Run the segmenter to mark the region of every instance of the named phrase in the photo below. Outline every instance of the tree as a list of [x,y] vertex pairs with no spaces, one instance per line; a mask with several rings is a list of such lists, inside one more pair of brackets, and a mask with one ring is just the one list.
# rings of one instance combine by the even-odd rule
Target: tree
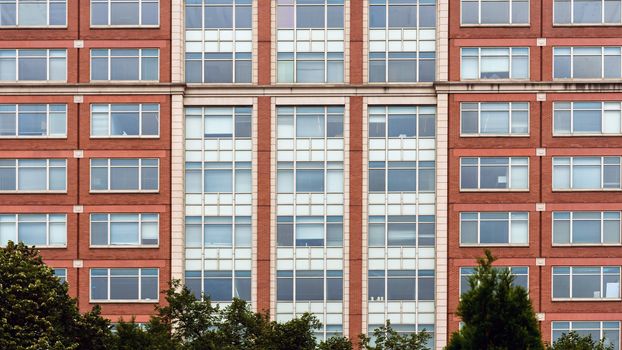
[[582,336],[572,330],[570,333],[565,333],[551,345],[547,345],[547,350],[614,350],[614,345],[606,343],[605,338],[598,341],[594,340],[591,335]]
[[348,338],[344,337],[332,336],[334,337],[329,338],[325,341],[322,342],[317,346],[317,350],[353,350],[352,342]]
[[373,337],[375,338],[374,345],[370,345],[372,344],[371,338],[366,335],[362,334],[359,337],[359,347],[363,350],[430,350],[426,343],[431,339],[431,335],[424,330],[419,332],[403,335],[401,335],[391,327],[391,325],[388,320],[384,326],[377,328],[373,331]]
[[457,312],[464,324],[460,331],[453,333],[446,350],[508,350],[512,349],[539,350],[543,349],[539,327],[526,290],[521,287],[512,285],[514,278],[508,269],[500,270],[491,266],[495,260],[490,251],[485,250],[485,258],[479,258],[475,273],[469,280],[471,290],[462,295]]
[[6,247],[0,249],[0,349],[7,350],[63,349],[70,350],[104,350],[111,340],[110,324],[100,316],[100,311],[97,307],[85,315],[79,313],[75,300],[69,297],[66,284],[60,282],[53,274],[52,270],[45,265],[36,249],[27,247],[23,243],[17,244],[9,242]]

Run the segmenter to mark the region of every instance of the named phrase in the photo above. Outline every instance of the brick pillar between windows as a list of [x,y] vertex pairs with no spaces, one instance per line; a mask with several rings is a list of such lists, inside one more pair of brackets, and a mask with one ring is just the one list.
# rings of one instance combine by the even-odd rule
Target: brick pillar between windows
[[270,251],[271,205],[271,112],[271,97],[262,96],[257,98],[258,138],[258,143],[257,150],[258,154],[257,175],[257,278],[257,312],[268,312],[270,309],[270,286],[271,282],[270,269]]

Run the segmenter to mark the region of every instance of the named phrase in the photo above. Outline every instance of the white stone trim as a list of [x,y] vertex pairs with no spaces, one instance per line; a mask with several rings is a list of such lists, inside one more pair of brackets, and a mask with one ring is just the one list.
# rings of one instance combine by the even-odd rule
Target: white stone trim
[[184,178],[184,108],[182,95],[173,95],[171,99],[171,205],[171,279],[178,279],[183,281],[184,276],[185,258],[184,219],[185,211]]

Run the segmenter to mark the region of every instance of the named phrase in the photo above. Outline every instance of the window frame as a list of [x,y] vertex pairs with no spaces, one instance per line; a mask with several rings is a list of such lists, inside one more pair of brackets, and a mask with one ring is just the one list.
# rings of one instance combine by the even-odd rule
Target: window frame
[[[30,84],[53,83],[51,84],[66,83],[68,80],[68,50],[61,48],[1,48],[0,52],[6,52],[13,51],[13,56],[11,58],[14,63],[14,80],[0,80],[0,83],[17,83],[21,84],[23,83]],[[45,57],[46,62],[45,66],[46,74],[46,79],[42,80],[26,79],[20,79],[20,59],[37,58],[41,58]],[[64,79],[60,80],[54,80],[50,79],[53,58],[60,58],[64,59]],[[46,52],[45,56],[37,56],[35,55],[22,57],[19,51],[40,51],[42,50]],[[64,55],[55,56],[51,55],[52,51],[60,53],[62,51]],[[8,56],[2,56],[0,58],[3,61],[10,57]]]
[[[573,331],[577,332],[583,330],[589,330],[585,327],[579,328],[572,327],[574,323],[587,322],[597,322],[600,324],[598,329],[600,334],[600,338],[594,340],[598,341],[599,339],[607,338],[603,335],[606,330],[617,331],[618,338],[618,342],[620,342],[621,328],[621,321],[609,320],[602,321],[596,320],[579,320],[567,321],[559,320],[555,320],[551,322],[551,342],[555,341],[554,335],[555,331],[559,331],[562,334],[567,334]],[[555,323],[568,323],[568,328],[564,327],[561,330],[561,325],[556,330]],[[611,328],[605,327],[604,323],[617,323],[617,328]],[[618,347],[613,350],[621,350],[618,343]],[[567,330],[569,332],[563,332]]]
[[[530,216],[528,211],[510,211],[506,212],[502,211],[486,212],[481,211],[477,212],[459,212],[459,245],[462,247],[529,247],[530,243],[529,227],[530,223]],[[508,241],[507,243],[481,243],[481,227],[482,221],[487,221],[481,218],[481,213],[488,214],[499,213],[503,214],[507,213]],[[477,220],[469,219],[470,222],[477,221],[477,243],[463,243],[463,236],[462,227],[463,219],[463,214],[477,214]],[[527,243],[512,243],[512,225],[513,221],[524,221],[525,219],[512,217],[516,214],[526,214],[527,232]],[[493,220],[498,222],[503,220]],[[488,221],[494,221],[489,219]]]
[[[15,118],[15,135],[0,135],[0,139],[67,139],[67,131],[68,125],[67,114],[68,107],[66,103],[46,103],[42,104],[32,103],[19,103],[15,104],[0,104],[0,107],[5,106],[15,106],[15,110],[14,114]],[[42,136],[30,135],[19,135],[20,115],[20,106],[46,106],[46,125],[47,135]],[[64,106],[64,122],[65,134],[50,134],[50,122],[51,114],[63,113],[59,111],[51,111],[52,106]],[[8,114],[8,111],[0,111],[0,114]]]
[[[503,81],[516,81],[520,82],[529,81],[531,78],[531,47],[527,46],[510,46],[504,47],[496,46],[492,47],[460,47],[460,81],[467,81],[465,82],[474,81],[492,82]],[[485,56],[488,57],[507,57],[508,67],[508,78],[482,78],[482,49],[508,49],[508,56]],[[526,68],[527,76],[523,78],[512,77],[513,67],[512,60],[514,59],[513,54],[514,49],[527,49],[527,66]],[[464,78],[464,49],[477,49],[477,78]],[[517,57],[522,57],[522,54],[516,54]],[[470,58],[474,56],[466,56]]]
[[[56,277],[63,283],[67,284],[68,282],[68,268],[64,267],[51,267],[52,271],[52,274]],[[56,272],[58,271],[59,273]]]
[[[160,295],[160,268],[154,267],[120,267],[116,268],[98,267],[91,267],[89,270],[89,302],[95,304],[135,303],[140,304],[152,304],[159,303]],[[111,270],[115,270],[117,269],[134,269],[138,271],[137,278],[138,276],[138,288],[137,292],[139,299],[111,299]],[[107,272],[106,276],[107,282],[107,299],[93,299],[92,295],[93,291],[92,288],[93,270],[106,270]],[[157,299],[141,299],[143,270],[156,270],[156,283],[157,289],[156,291]],[[146,274],[147,278],[152,277]],[[126,278],[128,276],[122,276]]]
[[[160,213],[155,212],[151,213],[142,212],[138,213],[134,212],[114,213],[101,213],[91,212],[89,215],[89,247],[92,248],[159,248],[160,244]],[[137,223],[138,229],[137,234],[139,241],[143,238],[142,235],[143,224],[148,223],[156,223],[157,234],[157,243],[153,244],[144,244],[140,242],[137,244],[116,244],[111,242],[112,230],[112,224],[117,222],[130,223]],[[94,222],[105,222],[107,226],[107,244],[93,244],[93,215],[106,215],[107,217],[106,221],[100,220]],[[113,221],[112,215],[124,214],[137,215],[137,221]],[[155,220],[144,219],[143,215],[156,215]]]
[[[527,285],[526,290],[529,297],[530,290],[530,285],[529,281],[530,275],[530,267],[528,266],[514,265],[516,266],[494,266],[493,269],[509,269],[510,273],[515,276],[525,276],[525,274],[514,274],[511,269],[522,268],[526,268],[527,272],[526,277]],[[476,268],[476,266],[459,266],[459,286],[458,290],[461,299],[463,293],[467,291],[463,291],[462,284],[462,278],[466,276],[471,276],[474,274],[464,274],[462,269],[472,269],[472,270]]]
[[[573,247],[578,246],[578,247],[601,246],[618,246],[622,245],[622,211],[553,211],[551,217],[551,242],[553,247]],[[574,215],[576,213],[600,213],[600,243],[573,243],[573,224],[575,220]],[[605,217],[605,213],[616,213],[620,215],[618,218],[618,243],[604,243],[604,226],[606,221],[608,221]],[[557,219],[555,218],[556,214],[561,214],[566,213],[570,215],[568,219],[563,219],[569,223],[569,243],[556,243],[555,236],[555,223],[558,221],[562,221],[562,219]]]
[[[555,265],[551,267],[551,301],[556,302],[562,301],[563,302],[584,301],[605,302],[618,301],[622,300],[620,292],[621,273],[621,267],[613,265],[591,266],[583,266]],[[599,286],[601,297],[597,298],[581,298],[572,296],[573,290],[573,272],[574,268],[600,268],[600,284]],[[605,275],[604,270],[606,268],[618,268],[618,296],[615,298],[610,298],[602,297],[603,280]],[[559,274],[556,276],[569,276],[568,291],[569,297],[560,298],[555,296],[554,288],[555,280],[555,276],[554,270],[557,268],[569,268],[569,274]]]
[[[531,184],[530,181],[530,164],[531,160],[529,156],[516,156],[500,157],[496,156],[492,157],[484,156],[469,156],[465,157],[460,157],[459,170],[459,174],[460,186],[459,191],[462,192],[529,192]],[[508,180],[507,178],[508,188],[482,188],[481,185],[481,158],[508,158]],[[515,189],[509,187],[511,183],[512,161],[513,158],[520,158],[527,159],[527,188],[519,188]],[[462,161],[466,158],[470,158],[477,159],[477,188],[462,188],[462,168],[463,166]],[[522,164],[516,164],[521,167],[525,165]]]
[[[91,48],[89,51],[89,83],[108,83],[112,82],[119,83],[139,83],[150,82],[159,83],[161,78],[160,73],[161,66],[160,47],[141,47],[137,48],[131,47],[133,48]],[[138,56],[130,56],[128,55],[118,56],[113,57],[130,58],[136,58],[138,62],[138,72],[137,70],[138,79],[112,79],[112,50],[138,50]],[[153,58],[155,57],[157,61],[156,79],[142,79],[142,71],[143,59]],[[93,58],[105,58],[107,62],[107,79],[93,79]],[[93,56],[93,50],[106,50],[107,52],[106,56]],[[149,56],[143,54],[143,50],[157,50],[157,56]]]
[[[62,194],[68,192],[67,165],[67,158],[2,158],[0,161],[9,160],[13,160],[14,162],[13,168],[15,173],[15,190],[0,190],[0,194],[11,194],[13,193],[18,194],[39,193]],[[46,174],[46,190],[19,190],[20,184],[20,169],[25,168],[31,168],[28,166],[20,167],[20,160],[45,160],[46,162],[45,168]],[[50,176],[52,168],[64,168],[64,189],[60,190],[50,190]],[[64,161],[64,166],[56,165],[50,165],[50,161]],[[0,165],[0,168],[11,168],[8,166]]]
[[[531,24],[531,0],[526,0],[528,12],[527,17],[527,23],[512,23],[512,4],[514,0],[506,0],[509,4],[509,15],[510,23],[505,23],[485,24],[481,23],[482,21],[482,1],[486,0],[460,0],[460,27],[529,27]],[[474,2],[478,2],[478,23],[463,23],[463,1]]]
[[[485,137],[511,137],[515,138],[520,137],[529,137],[530,133],[531,111],[530,112],[531,105],[529,101],[514,101],[508,102],[486,101],[477,102],[465,101],[460,101],[460,137],[468,138]],[[481,128],[482,124],[481,120],[482,112],[482,105],[489,104],[499,104],[503,103],[508,105],[508,119],[509,133],[483,133]],[[463,132],[463,118],[462,113],[465,111],[464,106],[466,104],[477,104],[478,133],[467,133]],[[527,133],[512,133],[512,116],[515,112],[519,112],[522,111],[527,111]],[[527,108],[525,110],[513,108],[514,104],[527,104]]]
[[[139,158],[89,158],[89,193],[159,193],[161,186],[160,175],[161,177],[160,168],[160,158],[156,157],[144,157]],[[137,168],[138,174],[138,182],[139,188],[130,190],[110,190],[112,178],[111,177],[111,160],[120,160],[138,160],[138,164]],[[93,189],[92,178],[92,171],[93,167],[92,163],[94,159],[97,160],[106,159],[107,163],[106,167],[107,171],[107,190],[101,190]],[[157,160],[157,166],[154,167],[157,169],[157,182],[158,188],[153,190],[149,189],[142,189],[142,170],[143,166],[142,164],[143,160]],[[153,166],[148,165],[144,168],[153,168]],[[103,166],[96,166],[99,168],[103,168]]]
[[[299,269],[283,270],[277,269],[276,286],[276,292],[277,296],[275,298],[277,303],[289,303],[293,304],[302,303],[306,304],[315,303],[321,303],[325,304],[330,303],[344,303],[345,289],[343,273],[343,269],[339,270],[333,270],[326,267],[320,270],[314,269],[315,270]],[[298,299],[297,287],[297,283],[299,279],[303,280],[308,279],[322,279],[323,283],[322,290],[322,299]],[[279,279],[287,279],[292,285],[292,300],[279,300],[278,295],[278,289]],[[342,287],[340,299],[329,299],[328,283],[330,279],[335,280],[341,280],[341,285]],[[302,272],[303,276],[298,276],[299,272]],[[289,277],[285,275],[289,273]],[[279,272],[281,273],[279,277]],[[303,275],[308,273],[308,275]]]
[[[587,23],[574,23],[574,4],[575,0],[568,0],[570,3],[570,13],[571,23],[558,23],[554,20],[556,19],[555,12],[555,7],[556,9],[555,3],[559,0],[553,0],[552,5],[552,23],[553,27],[576,27],[599,26],[622,26],[622,12],[621,15],[621,23],[609,23],[604,21],[605,11],[605,6],[602,6],[601,11],[601,22]],[[605,0],[601,0],[601,4],[603,5],[605,4]]]
[[[572,46],[552,46],[552,81],[591,81],[595,80],[600,81],[617,81],[622,79],[622,46],[609,45],[597,46],[587,46],[576,45]],[[581,49],[584,48],[600,49],[600,61],[601,77],[575,77],[575,70],[574,64],[576,56],[583,56],[574,53],[577,48]],[[607,55],[605,51],[608,48],[615,48],[619,49],[619,54],[621,65],[620,76],[616,77],[605,77],[605,56],[616,56],[614,55]],[[569,65],[570,73],[569,71],[570,76],[557,78],[556,75],[556,50],[569,49],[571,54],[562,53],[557,56],[568,56],[570,60]]]
[[[123,3],[129,3],[138,2],[138,20],[139,24],[130,24],[118,25],[110,24],[111,14],[111,3],[114,1],[108,0],[89,0],[89,27],[97,29],[104,28],[148,28],[160,28],[160,18],[161,14],[160,5],[160,0],[124,0]],[[100,3],[106,3],[108,12],[108,24],[103,25],[101,24],[96,25],[92,24],[93,20],[93,1]],[[142,4],[143,2],[152,3],[156,3],[158,23],[154,25],[152,24],[142,24],[142,11],[143,13]]]
[[[237,282],[242,279],[252,283],[252,275],[251,270],[235,269],[235,268],[228,270],[222,270],[206,269],[204,268],[200,270],[190,270],[184,269],[184,285],[188,279],[193,280],[198,280],[200,284],[201,288],[200,294],[209,297],[212,302],[217,304],[220,303],[226,303],[230,302],[235,298],[239,298],[239,293],[236,297],[237,286]],[[205,288],[206,280],[213,279],[230,280],[230,292],[231,298],[229,299],[217,300],[212,298],[211,294],[207,294]],[[209,275],[216,273],[231,273],[227,276],[219,276]],[[252,284],[249,291],[251,300],[252,298]],[[191,275],[195,275],[198,271],[198,277]],[[249,298],[246,302],[252,302]],[[193,293],[195,292],[191,289]]]
[[[552,107],[553,115],[552,119],[553,127],[553,137],[580,137],[584,136],[597,137],[613,137],[622,135],[622,102],[618,101],[554,101]],[[600,133],[588,132],[578,132],[574,130],[574,123],[575,125],[574,115],[576,110],[575,103],[600,103],[601,123],[600,127],[601,131]],[[605,115],[606,111],[618,111],[620,115],[619,122],[620,120],[620,132],[616,133],[608,133],[604,132],[605,120]],[[556,130],[556,111],[568,111],[570,114],[570,133],[561,133]],[[559,104],[570,104],[569,109],[562,109],[555,106]],[[607,104],[617,104],[618,109],[607,108]]]
[[[139,135],[112,135],[112,113],[119,113],[118,111],[112,112],[112,106],[117,105],[129,105],[124,103],[111,103],[107,104],[103,103],[92,103],[90,106],[90,124],[89,137],[92,139],[130,139],[134,138],[145,139],[159,139],[161,132],[161,118],[160,103],[129,103],[132,105],[136,105],[139,107],[138,116],[138,125]],[[95,106],[107,106],[108,126],[107,135],[93,135],[93,115]],[[154,111],[143,111],[143,105],[157,105],[157,118],[158,122],[156,135],[143,135],[142,132],[144,113],[149,113]],[[95,112],[103,114],[105,112]],[[120,112],[121,113],[127,113],[125,112]]]
[[[20,12],[19,7],[19,3],[24,1],[22,0],[13,0],[15,3],[15,25],[0,25],[0,29],[23,28],[68,28],[68,11],[67,0],[46,0],[45,4],[47,8],[47,25],[19,25],[19,14]],[[50,11],[51,3],[65,3],[64,20],[65,24],[61,25],[54,25],[50,24]]]
[[[609,192],[622,191],[622,156],[555,156],[551,158],[552,169],[551,180],[552,184],[551,188],[552,192]],[[575,165],[574,164],[576,158],[596,158],[600,159],[600,188],[573,188],[574,172]],[[618,166],[620,169],[620,180],[617,188],[610,187],[608,188],[604,187],[605,166],[605,158],[618,158]],[[555,172],[556,166],[568,167],[569,171],[569,176],[568,181],[570,186],[567,188],[559,188],[555,187]],[[567,159],[569,160],[567,164],[555,164],[555,159]]]
[[[67,229],[68,223],[67,214],[63,213],[0,213],[0,217],[7,216],[12,216],[15,218],[10,222],[14,223],[14,236],[12,240],[16,244],[23,241],[19,240],[19,227],[21,223],[28,222],[36,222],[34,221],[24,221],[20,220],[21,216],[29,217],[34,216],[45,215],[45,221],[35,221],[38,223],[45,222],[45,236],[46,244],[42,245],[35,245],[35,247],[45,249],[63,249],[67,247],[68,234]],[[51,226],[52,223],[62,223],[65,225],[65,240],[64,244],[50,244]],[[58,216],[64,216],[64,221],[52,221],[50,218],[51,215]],[[3,221],[0,221],[0,225],[7,222]],[[0,248],[4,246],[0,244]]]

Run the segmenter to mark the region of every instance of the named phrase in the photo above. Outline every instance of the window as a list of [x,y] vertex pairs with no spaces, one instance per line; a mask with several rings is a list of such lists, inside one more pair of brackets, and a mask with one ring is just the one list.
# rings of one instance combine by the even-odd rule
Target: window
[[252,4],[251,0],[206,1],[193,0],[185,2],[186,16],[186,57],[186,83],[251,83],[252,73]]
[[343,138],[343,120],[344,108],[336,106],[332,107],[279,107],[277,112],[278,116],[277,123],[277,132],[279,138]]
[[341,301],[343,297],[343,272],[340,270],[298,270],[290,271],[282,270],[277,272],[277,301]]
[[8,82],[23,81],[56,81],[61,82],[66,81],[67,61],[67,49],[0,49],[0,81]]
[[0,192],[66,192],[66,159],[0,159]]
[[63,138],[67,136],[67,105],[63,104],[0,104],[0,138]]
[[159,104],[91,104],[91,137],[119,138],[128,137],[159,137]]
[[552,321],[552,342],[558,340],[563,334],[567,334],[574,331],[575,332],[582,336],[591,336],[593,340],[597,341],[604,338],[605,342],[605,347],[613,346],[613,350],[620,350],[620,321]]
[[52,271],[54,276],[55,276],[59,279],[61,283],[67,283],[67,269],[65,268],[53,268]]
[[554,58],[553,65],[553,75],[554,79],[619,79],[622,77],[621,70],[621,47],[553,47]]
[[186,185],[186,193],[251,193],[252,176],[251,175],[251,162],[187,162],[186,163],[185,181]]
[[620,245],[620,217],[621,213],[619,211],[611,212],[605,212],[588,211],[584,212],[553,212],[553,245],[605,245],[609,244],[616,245]]
[[234,217],[228,216],[207,216],[203,217],[197,216],[187,216],[185,229],[186,237],[186,247],[229,247],[233,246],[238,247],[250,247],[252,237],[251,218],[247,216],[238,216]]
[[229,139],[233,138],[240,139],[250,139],[251,135],[251,121],[252,107],[211,107],[207,108],[186,108],[186,139]]
[[460,214],[460,225],[461,245],[528,245],[529,241],[528,212],[464,212]]
[[155,268],[92,268],[90,271],[90,300],[94,302],[157,302],[159,295],[159,283],[158,279],[159,271]]
[[407,301],[411,300],[428,301],[434,300],[434,270],[369,270],[368,275],[368,295],[370,301],[381,301],[385,300],[392,301]]
[[91,0],[90,4],[91,12],[91,27],[102,26],[137,27],[157,27],[159,23],[159,5],[158,0]]
[[593,136],[604,135],[618,135],[622,134],[621,125],[621,102],[553,102],[554,116],[553,120],[554,128],[554,135],[565,136],[575,136],[588,135]]
[[278,0],[276,13],[277,23],[277,82],[282,83],[343,83],[344,75],[344,0]]
[[461,167],[461,190],[529,190],[529,158],[525,157],[483,157],[479,158],[471,157],[465,157],[460,159]]
[[529,48],[525,47],[496,47],[492,48],[461,48],[462,62],[462,69],[461,74],[462,80],[505,80],[509,79],[524,80],[529,79]]
[[242,300],[251,301],[251,271],[245,271],[237,270],[234,272],[230,271],[203,270],[203,276],[201,276],[201,271],[185,271],[185,284],[195,295],[199,299],[203,294],[213,302],[228,302],[235,298],[244,299]]
[[401,1],[371,0],[369,4],[369,82],[430,82],[435,80],[435,47],[436,11],[435,0],[405,0]]
[[[523,287],[525,290],[529,290],[529,267],[511,266],[509,267],[494,267],[498,271],[508,268],[511,273],[514,277],[512,285],[517,286]],[[461,295],[471,290],[471,286],[469,280],[475,273],[475,268],[471,267],[460,267],[460,293]]]
[[435,138],[435,108],[428,106],[369,106],[369,137],[372,138]]
[[433,247],[435,243],[435,217],[432,215],[389,215],[388,217],[380,216],[369,216],[368,237],[368,245],[371,247],[406,247],[410,246],[427,247]]
[[65,27],[67,15],[66,0],[3,0],[0,6],[0,27]]
[[90,233],[91,241],[91,246],[157,246],[159,241],[159,214],[151,213],[142,213],[140,214],[128,213],[106,214],[98,213],[96,214],[90,214],[90,221],[91,229]]
[[620,0],[555,0],[553,9],[554,13],[554,24],[559,25],[617,25],[622,24],[622,19],[621,14],[622,8]]
[[553,157],[553,190],[620,190],[620,157]]
[[66,214],[0,214],[0,246],[6,246],[10,240],[16,243],[21,242],[29,246],[46,247],[65,247],[67,240],[67,218]]
[[109,159],[102,158],[98,159],[91,159],[91,192],[104,191],[135,192],[157,192],[159,188],[159,159],[141,158],[137,158]]
[[529,102],[466,102],[460,104],[461,110],[461,136],[529,136]]
[[159,49],[91,49],[91,81],[157,81],[159,74]]
[[552,268],[553,294],[553,300],[619,300],[620,298],[620,266],[597,266],[575,267],[567,267],[557,266]]
[[369,163],[369,192],[434,192],[435,188],[435,163],[432,161],[406,162],[395,161],[383,162],[373,161]]
[[322,216],[299,216],[295,217],[289,216],[277,216],[277,240],[278,246],[290,247],[294,246],[301,247],[310,247],[315,246],[320,247],[324,246],[335,247],[343,247],[343,216],[327,216],[326,218]]
[[461,0],[461,25],[525,25],[529,24],[529,0]]

